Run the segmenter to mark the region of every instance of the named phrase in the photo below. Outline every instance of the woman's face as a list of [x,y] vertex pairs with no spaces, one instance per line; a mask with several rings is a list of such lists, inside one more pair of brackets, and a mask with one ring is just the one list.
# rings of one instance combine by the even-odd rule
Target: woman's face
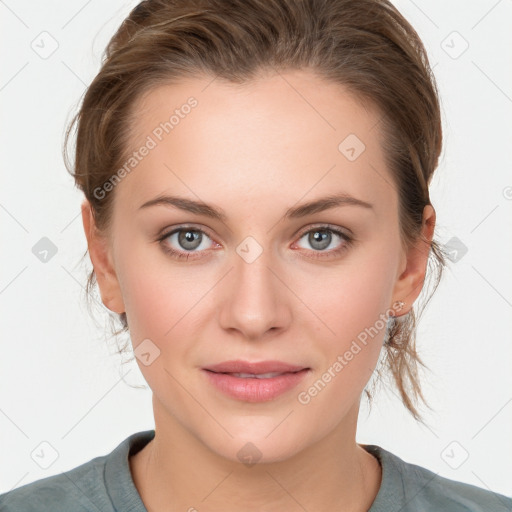
[[[182,84],[155,88],[137,106],[130,150],[134,152],[113,192],[115,199],[111,229],[105,250],[113,272],[106,278],[97,258],[95,268],[105,306],[126,314],[139,368],[153,392],[156,429],[180,429],[214,452],[234,461],[247,457],[264,461],[284,460],[333,433],[353,439],[360,396],[377,363],[385,333],[385,316],[396,300],[406,300],[408,309],[420,290],[413,274],[405,273],[408,260],[400,245],[397,195],[381,149],[379,116],[353,100],[341,87],[327,83],[304,70],[259,79],[250,85],[239,86],[212,79],[190,79]],[[253,367],[215,366],[228,361],[270,362],[268,366]],[[260,374],[260,378],[227,375],[220,372]],[[292,366],[299,374],[275,365],[276,361]]]

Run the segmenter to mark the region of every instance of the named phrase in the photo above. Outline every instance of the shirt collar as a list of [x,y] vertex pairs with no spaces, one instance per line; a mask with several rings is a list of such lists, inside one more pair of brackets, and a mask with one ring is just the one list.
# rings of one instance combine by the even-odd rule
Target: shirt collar
[[[139,451],[155,437],[155,430],[148,430],[132,434],[117,446],[107,457],[104,472],[105,486],[115,509],[124,512],[147,512],[133,480],[129,463],[129,456]],[[373,503],[368,512],[378,512],[384,510],[401,510],[405,505],[405,493],[400,471],[395,459],[389,452],[376,445],[358,444],[366,451],[376,457],[381,466],[382,472],[381,485]]]
[[155,433],[154,429],[140,432],[131,435],[118,445],[108,456],[105,464],[104,473],[105,484],[106,488],[115,510],[125,512],[147,512],[142,500],[134,483],[129,464],[129,456],[139,451],[154,438]]

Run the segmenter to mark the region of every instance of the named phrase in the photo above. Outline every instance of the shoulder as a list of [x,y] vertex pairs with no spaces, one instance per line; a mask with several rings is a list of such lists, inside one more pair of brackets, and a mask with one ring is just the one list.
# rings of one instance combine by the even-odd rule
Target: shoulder
[[129,456],[144,447],[155,435],[154,429],[135,433],[126,438],[109,454],[96,457],[68,471],[32,482],[0,495],[0,512],[83,512],[87,511],[116,512],[117,510],[125,512],[142,512],[146,510],[132,479],[129,464]]
[[434,510],[443,510],[452,512],[512,512],[512,499],[501,494],[469,484],[442,477],[427,469],[416,465],[403,462],[403,476],[404,486],[408,488],[407,497],[414,503],[428,504]]
[[[378,457],[383,467],[383,493],[396,494],[398,490],[402,500],[402,512],[423,511],[466,512],[512,512],[512,498],[489,490],[443,477],[421,466],[406,462],[396,455],[372,444],[365,448]],[[390,487],[394,487],[394,491]]]
[[103,470],[106,456],[102,456],[93,459],[77,467],[62,473],[44,478],[17,488],[4,494],[0,495],[0,512],[62,512],[66,511],[83,512],[92,510],[113,511],[109,500],[104,499],[107,495],[103,475]]

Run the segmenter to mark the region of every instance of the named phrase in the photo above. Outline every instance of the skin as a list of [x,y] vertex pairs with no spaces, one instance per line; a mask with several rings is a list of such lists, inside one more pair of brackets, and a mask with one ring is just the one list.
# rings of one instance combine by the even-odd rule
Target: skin
[[[407,251],[400,245],[397,195],[382,152],[378,113],[366,108],[340,86],[328,83],[305,70],[265,76],[242,86],[200,77],[154,89],[136,104],[137,119],[129,146],[136,150],[160,122],[193,95],[199,103],[115,188],[113,217],[108,233],[98,233],[87,200],[82,205],[83,224],[103,303],[113,312],[126,312],[134,349],[148,337],[161,353],[149,366],[136,361],[152,391],[156,438],[129,460],[135,484],[149,511],[197,509],[203,511],[259,510],[366,511],[372,504],[382,482],[379,462],[355,442],[360,397],[377,363],[385,332],[384,328],[307,404],[299,403],[297,396],[319,379],[365,328],[371,327],[398,299],[407,302],[398,315],[407,313],[420,292],[425,276],[429,245],[421,242]],[[271,401],[252,404],[227,397],[211,386],[200,368],[234,358],[252,361],[279,360],[312,368],[302,384]],[[293,219],[284,219],[287,209],[341,191],[372,204],[372,209],[345,205]],[[225,212],[226,222],[163,205],[138,208],[161,194],[171,194],[211,204]],[[183,224],[204,230],[203,241],[188,260],[175,260],[163,250],[164,245],[186,253],[176,234],[159,243],[157,236]],[[336,256],[333,251],[347,243],[335,233],[326,249],[307,236],[326,223],[351,232],[356,241]],[[349,161],[337,148],[347,134],[355,134],[367,147],[355,161]],[[261,256],[249,264],[235,250],[248,235],[254,238],[262,249]],[[250,440],[261,453],[261,459],[251,467],[241,463],[236,454]],[[432,240],[436,212],[428,205],[424,211],[423,236]]]

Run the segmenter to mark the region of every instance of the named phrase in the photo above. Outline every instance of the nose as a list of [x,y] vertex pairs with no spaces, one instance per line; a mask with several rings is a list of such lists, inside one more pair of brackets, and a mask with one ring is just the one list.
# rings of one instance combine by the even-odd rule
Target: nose
[[234,267],[226,277],[228,282],[223,291],[219,320],[222,328],[228,331],[237,332],[242,337],[251,341],[257,341],[268,337],[270,333],[276,333],[287,329],[291,320],[290,297],[291,293],[286,285],[286,277],[281,265],[276,259],[271,257],[270,251],[264,251],[254,261],[246,260],[238,254],[234,254],[233,263]]

